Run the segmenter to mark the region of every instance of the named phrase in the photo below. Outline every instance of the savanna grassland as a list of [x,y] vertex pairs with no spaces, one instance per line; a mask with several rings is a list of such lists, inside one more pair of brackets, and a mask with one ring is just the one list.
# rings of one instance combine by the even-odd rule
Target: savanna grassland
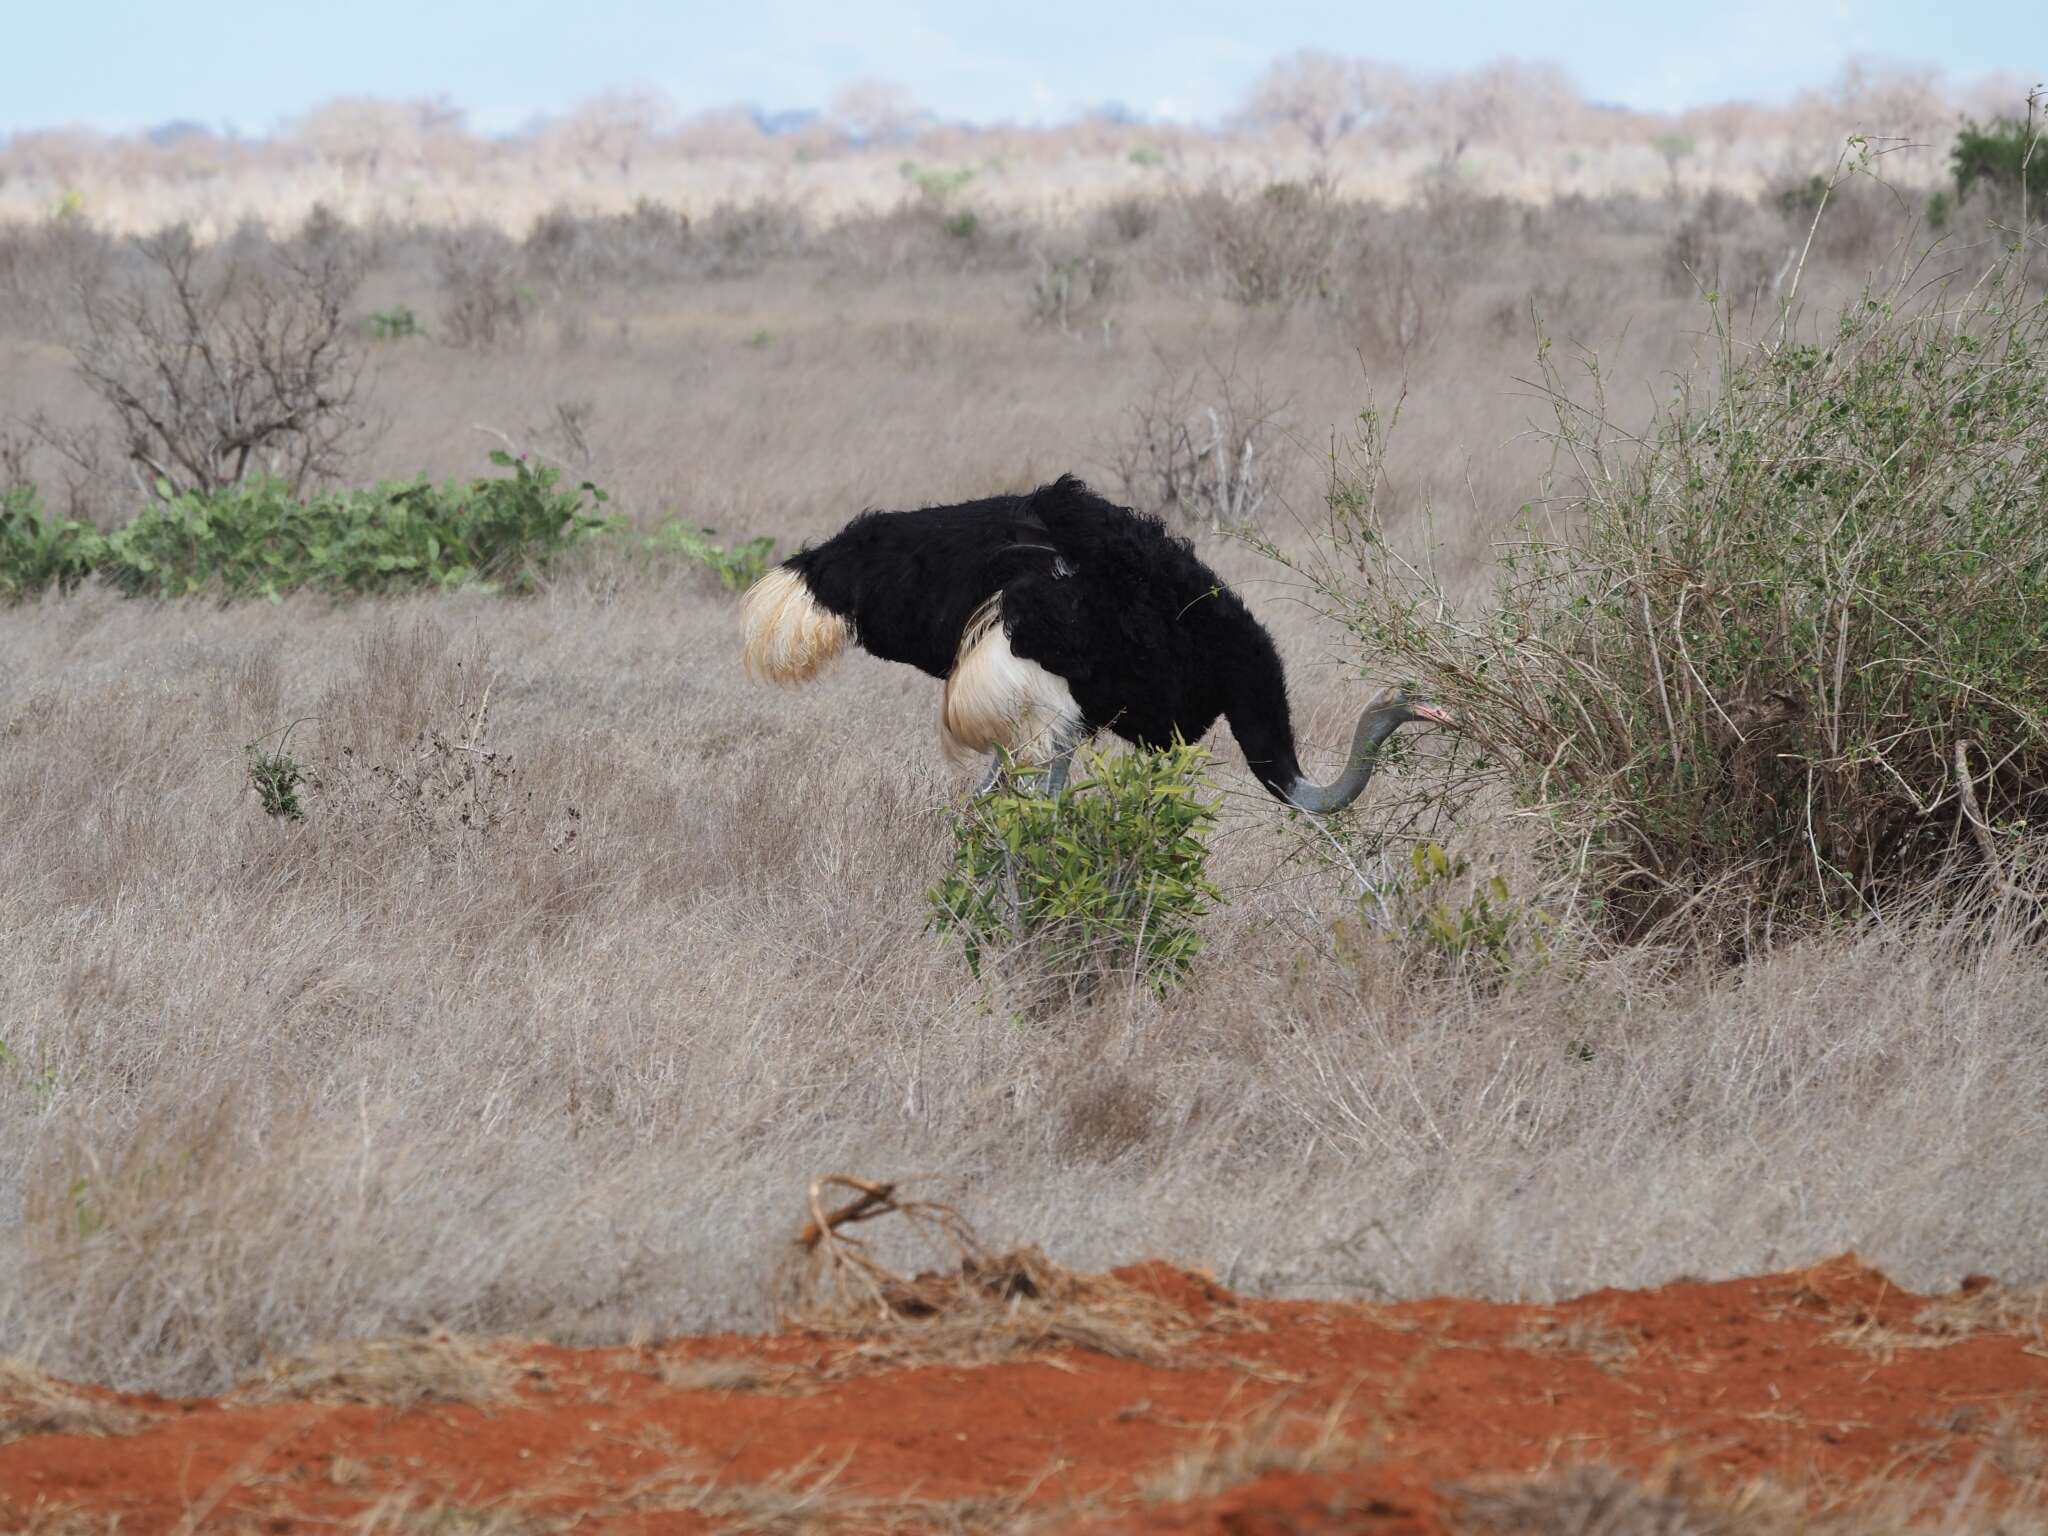
[[[904,179],[890,206],[828,218],[771,195],[707,212],[550,213],[517,230],[385,217],[221,232],[205,262],[327,253],[349,268],[340,341],[358,375],[306,485],[490,478],[495,448],[601,486],[625,527],[577,540],[543,567],[418,590],[131,596],[105,574],[0,609],[0,1349],[76,1380],[215,1391],[282,1351],[434,1325],[586,1343],[768,1322],[760,1278],[821,1171],[920,1178],[992,1233],[1083,1269],[1158,1254],[1250,1294],[1554,1298],[1593,1287],[1785,1269],[1849,1249],[1920,1291],[1978,1272],[2048,1281],[2048,964],[2026,905],[1892,881],[1774,928],[1678,900],[1625,933],[1580,901],[1510,783],[1431,800],[1470,747],[1417,731],[1353,815],[1327,831],[1281,814],[1219,730],[1210,774],[1223,800],[1207,872],[1221,893],[1185,983],[1161,991],[1115,973],[1065,990],[999,966],[976,978],[927,919],[965,783],[940,761],[932,681],[855,655],[809,692],[776,694],[740,674],[733,593],[662,524],[793,550],[863,509],[962,500],[1078,472],[1115,497],[1168,513],[1276,633],[1314,772],[1336,760],[1364,692],[1429,659],[1388,642],[1334,591],[1302,575],[1331,540],[1331,486],[1356,487],[1361,410],[1390,427],[1372,508],[1386,548],[1435,571],[1448,597],[1485,602],[1516,519],[1579,471],[1549,389],[1626,436],[1778,327],[1821,338],[1867,284],[1987,271],[2007,241],[1967,199],[1930,258],[1924,192],[1845,174],[1824,212],[1806,170],[1755,195],[1689,189],[1514,201],[1438,176],[1383,204],[1309,175],[1238,187],[1185,178],[1041,215],[976,205],[973,183]],[[109,299],[158,270],[86,212],[0,228],[0,483],[35,483],[48,516],[114,529],[152,493],[78,359]],[[294,758],[299,817],[266,813],[249,745]],[[1979,847],[1949,799],[1929,865]],[[2032,463],[2023,429],[1986,452]]]

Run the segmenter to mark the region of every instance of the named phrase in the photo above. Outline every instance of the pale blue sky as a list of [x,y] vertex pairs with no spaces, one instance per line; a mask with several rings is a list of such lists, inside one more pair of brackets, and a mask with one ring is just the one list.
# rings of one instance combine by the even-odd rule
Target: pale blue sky
[[1654,0],[1417,0],[1311,4],[1298,0],[1181,0],[1171,5],[1118,4],[1116,0],[1015,0],[986,6],[909,1],[748,0],[711,5],[632,0],[355,0],[13,0],[4,29],[11,61],[0,97],[0,133],[73,123],[120,131],[182,118],[259,133],[334,95],[446,96],[484,130],[505,129],[613,86],[654,86],[686,113],[717,106],[820,107],[852,77],[894,79],[943,118],[1043,122],[1110,99],[1147,114],[1208,122],[1232,107],[1272,57],[1306,46],[1385,60],[1420,72],[1469,68],[1502,56],[1559,62],[1593,99],[1663,109],[1737,98],[1772,99],[1828,80],[1851,55],[1938,67],[1953,79],[2048,67],[2048,8],[2027,0],[1725,0],[1679,7]]

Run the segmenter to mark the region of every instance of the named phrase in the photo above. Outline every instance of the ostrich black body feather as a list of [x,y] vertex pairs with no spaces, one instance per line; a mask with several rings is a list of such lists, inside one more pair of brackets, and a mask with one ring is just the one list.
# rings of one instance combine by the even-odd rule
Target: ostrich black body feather
[[1147,748],[1200,739],[1225,715],[1260,782],[1282,798],[1299,776],[1283,669],[1270,635],[1219,577],[1156,518],[1115,506],[1068,475],[1033,492],[911,511],[862,513],[835,536],[787,560],[818,603],[847,622],[862,649],[944,679],[956,664],[963,632],[982,605],[1000,593],[1001,620],[1011,651],[1065,681],[1090,730],[1106,729]]

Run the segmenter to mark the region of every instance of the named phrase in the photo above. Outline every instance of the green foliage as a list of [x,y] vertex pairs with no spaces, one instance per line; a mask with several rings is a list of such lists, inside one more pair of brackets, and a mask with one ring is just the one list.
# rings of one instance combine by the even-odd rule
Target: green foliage
[[1984,127],[1970,120],[1959,130],[1949,158],[1958,203],[1968,199],[1972,188],[1982,184],[1996,196],[2016,196],[2028,177],[2039,184],[2048,165],[2037,148],[2039,128],[2025,119],[2001,118]]
[[772,333],[764,327],[754,331],[747,339],[744,344],[747,348],[754,350],[765,350],[773,343]]
[[23,485],[0,490],[0,600],[17,600],[38,594],[54,584],[61,591],[69,591],[90,574],[104,554],[105,538],[90,524],[48,516],[34,487]]
[[303,587],[337,594],[378,592],[425,586],[528,589],[549,560],[610,524],[584,505],[604,503],[606,493],[586,482],[571,490],[560,486],[560,471],[499,452],[490,460],[512,474],[465,483],[389,482],[365,490],[324,492],[300,499],[278,480],[253,479],[209,493],[180,493],[160,481],[158,500],[113,534],[100,535],[86,524],[42,518],[32,497],[10,492],[0,532],[0,595],[16,598],[96,574],[127,594],[172,597],[196,593],[272,598]]
[[1148,169],[1164,166],[1166,156],[1156,147],[1142,145],[1130,150],[1128,157],[1129,164]]
[[260,740],[245,747],[248,777],[265,812],[275,818],[293,821],[303,820],[304,812],[295,791],[306,782],[301,764],[288,753],[291,726],[284,728],[283,739],[275,751],[265,751]]
[[710,528],[695,528],[676,520],[661,525],[645,538],[646,548],[653,553],[677,553],[702,565],[715,574],[722,587],[729,592],[743,592],[758,580],[775,561],[775,538],[761,535],[731,548],[711,542],[717,530]]
[[955,239],[968,240],[975,235],[979,227],[978,215],[971,209],[963,209],[946,217],[942,226],[947,234]]
[[1804,181],[1779,189],[1774,199],[1780,212],[1788,216],[1809,218],[1820,210],[1830,195],[1830,182],[1828,177],[1820,174],[1812,174]]
[[1500,873],[1480,878],[1463,855],[1453,856],[1437,841],[1415,843],[1410,856],[1410,876],[1392,903],[1399,930],[1453,968],[1478,971],[1492,979],[1503,980],[1516,970],[1524,954],[1532,952],[1535,965],[1547,958],[1545,933],[1552,921],[1546,912],[1518,903]]
[[914,186],[923,200],[930,205],[942,207],[974,179],[975,173],[971,168],[963,167],[949,171],[919,168],[914,162],[904,161],[899,167],[899,174]]
[[1955,201],[1946,190],[1937,190],[1929,195],[1925,210],[1925,219],[1929,230],[1938,234],[1947,229],[1954,215]]
[[62,1085],[55,1072],[47,1069],[32,1070],[4,1040],[0,1040],[0,1078],[12,1078],[26,1090],[38,1112],[47,1109]]
[[1546,347],[1540,362],[1556,408],[1559,476],[1501,549],[1502,579],[1488,600],[1461,612],[1431,578],[1390,549],[1375,509],[1384,427],[1368,414],[1355,453],[1331,465],[1331,559],[1310,573],[1366,649],[1460,713],[1463,758],[1439,792],[1449,802],[1499,782],[1546,827],[1552,865],[1622,937],[1662,934],[1728,950],[1844,915],[1973,857],[2003,881],[2017,868],[2025,827],[2048,816],[2048,299],[2030,298],[2016,257],[1974,284],[1863,296],[1811,340],[1787,334],[1745,354],[1721,331],[1720,379],[1710,395],[1682,390],[1640,440],[1608,429],[1595,359],[1585,359],[1587,387],[1571,392]]
[[1204,798],[1207,754],[1200,746],[1181,744],[1160,753],[1134,752],[1094,761],[1091,773],[1058,797],[1005,791],[981,797],[953,816],[953,872],[926,893],[934,929],[955,934],[977,976],[989,954],[1023,942],[1056,975],[1078,985],[1108,974],[1133,973],[1161,992],[1183,979],[1203,944],[1195,923],[1221,895],[1205,876],[1209,850],[1204,837],[1215,821],[1216,801]]
[[427,332],[410,305],[399,304],[385,310],[374,312],[368,316],[366,327],[373,340],[391,341],[414,337],[425,337]]

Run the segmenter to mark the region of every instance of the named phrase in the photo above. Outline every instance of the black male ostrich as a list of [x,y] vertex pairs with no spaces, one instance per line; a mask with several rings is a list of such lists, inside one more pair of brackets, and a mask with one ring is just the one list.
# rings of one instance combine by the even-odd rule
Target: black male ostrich
[[1114,506],[1069,475],[1033,492],[915,511],[862,513],[837,535],[784,561],[750,589],[743,603],[744,661],[750,672],[790,687],[812,679],[852,639],[875,656],[912,665],[946,682],[941,726],[948,757],[1005,748],[1021,760],[1049,766],[1049,789],[1061,789],[1077,744],[1104,727],[1147,748],[1200,739],[1224,715],[1259,781],[1282,802],[1319,815],[1348,806],[1367,787],[1380,744],[1405,721],[1453,722],[1447,714],[1391,688],[1374,698],[1358,723],[1345,773],[1329,787],[1304,780],[1297,758],[1283,669],[1269,634],[1228,587],[1157,519]]

